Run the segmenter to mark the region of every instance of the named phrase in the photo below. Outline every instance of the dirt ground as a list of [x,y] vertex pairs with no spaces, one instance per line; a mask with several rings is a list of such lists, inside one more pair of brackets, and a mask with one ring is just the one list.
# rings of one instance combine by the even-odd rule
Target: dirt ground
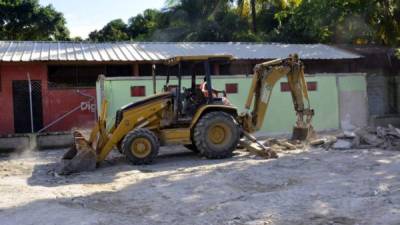
[[296,224],[311,225],[340,224],[353,225],[358,224],[385,225],[400,224],[400,152],[375,149],[371,150],[349,150],[345,151],[313,149],[306,151],[294,151],[283,154],[277,160],[264,160],[239,151],[232,159],[218,160],[206,160],[180,147],[161,149],[167,153],[160,156],[154,165],[132,166],[122,157],[117,155],[103,164],[97,171],[62,177],[54,173],[55,167],[64,150],[40,152],[27,152],[21,155],[13,155],[0,158],[0,225],[49,224],[65,225],[75,224],[146,224]]

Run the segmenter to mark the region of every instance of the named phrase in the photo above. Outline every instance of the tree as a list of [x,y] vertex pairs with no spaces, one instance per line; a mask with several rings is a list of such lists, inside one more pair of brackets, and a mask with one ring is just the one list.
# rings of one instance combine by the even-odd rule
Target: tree
[[0,0],[0,39],[5,40],[68,40],[69,36],[69,32],[66,26],[66,22],[63,14],[55,10],[52,5],[44,6],[40,6],[37,0]]
[[389,45],[398,45],[400,41],[398,37],[400,36],[400,2],[393,0],[373,0],[369,1],[355,0],[311,0],[304,1],[296,8],[278,13],[278,17],[282,25],[278,31],[277,40],[284,40],[290,42],[295,42],[312,43],[316,42],[331,43],[351,43],[360,44],[371,43]]
[[70,41],[78,42],[82,42],[83,40],[83,38],[79,36],[75,36],[77,37],[70,38]]
[[165,12],[169,14],[170,22],[169,20],[170,25],[167,30],[170,31],[170,37],[176,41],[259,41],[256,37],[249,32],[249,25],[248,25],[246,16],[239,15],[243,12],[238,12],[237,8],[233,7],[230,0],[221,0],[217,1],[213,0],[182,0],[178,1],[167,1],[168,8]]
[[254,33],[257,33],[257,24],[256,20],[257,16],[256,7],[256,0],[250,0],[251,9],[252,25],[252,29]]
[[[252,32],[257,33],[257,16],[256,5],[257,1],[255,0],[236,0],[237,8],[238,6],[238,11],[240,16],[246,16],[251,15]],[[234,2],[233,0],[232,2]]]
[[365,15],[365,19],[370,26],[375,30],[374,35],[375,41],[381,44],[395,46],[400,46],[400,0],[374,0],[367,3],[368,9]]
[[250,21],[251,25],[251,29],[254,34],[261,32],[260,36],[265,35],[266,31],[269,31],[277,27],[278,21],[275,14],[290,7],[294,7],[299,5],[303,0],[235,0],[237,1],[231,0],[231,2],[236,2],[237,8],[240,16],[248,17]]
[[110,22],[100,30],[98,31],[94,31],[89,34],[89,40],[97,42],[112,41],[125,41],[130,39],[128,32],[127,26],[121,19],[117,19]]
[[127,30],[128,28],[128,33],[133,40],[146,40],[154,38],[155,32],[166,27],[168,27],[169,23],[169,19],[167,15],[157,10],[147,9],[143,13],[129,19],[128,25]]
[[121,20],[114,20],[99,31],[91,32],[90,40],[101,41],[136,40],[143,41],[269,41],[303,43],[351,43],[360,44],[371,43],[395,46],[400,45],[400,0],[395,0],[297,0],[167,0],[163,10],[147,10],[140,14],[129,19],[127,25]]

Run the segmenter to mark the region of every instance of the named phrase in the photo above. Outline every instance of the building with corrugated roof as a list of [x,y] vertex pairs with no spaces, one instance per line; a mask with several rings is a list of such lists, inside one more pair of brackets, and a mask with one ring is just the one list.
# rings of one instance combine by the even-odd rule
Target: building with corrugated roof
[[155,62],[176,56],[205,55],[218,55],[227,54],[232,55],[237,59],[259,59],[263,60],[268,59],[283,58],[294,52],[298,54],[304,59],[325,60],[329,59],[333,60],[340,59],[353,59],[360,58],[359,55],[322,44],[290,44],[268,43],[212,42],[129,42],[103,43],[77,42],[36,42],[26,41],[22,42],[12,41],[0,41],[0,61],[5,62],[29,62],[38,61],[75,62],[79,61],[86,62]]
[[[169,43],[153,42],[122,42],[110,43],[64,42],[0,41],[0,100],[2,107],[0,113],[0,134],[19,133],[59,131],[67,131],[75,127],[90,127],[96,116],[96,94],[95,85],[98,75],[103,74],[107,77],[126,77],[124,88],[117,88],[113,91],[122,97],[114,97],[115,107],[143,96],[133,96],[131,89],[138,84],[145,89],[144,94],[151,94],[149,77],[154,64],[156,74],[162,76],[167,72],[161,61],[171,57],[193,55],[217,55],[226,54],[231,55],[236,59],[228,64],[212,64],[212,74],[217,80],[216,85],[223,88],[236,86],[236,93],[230,93],[239,106],[241,97],[246,95],[244,82],[250,78],[254,64],[267,60],[286,57],[290,54],[297,53],[305,63],[311,94],[314,98],[316,106],[321,108],[321,113],[328,112],[330,117],[316,116],[321,129],[335,129],[341,127],[342,117],[349,115],[359,125],[366,123],[366,109],[356,116],[354,112],[347,113],[346,108],[352,105],[340,106],[341,98],[349,98],[348,91],[362,93],[352,101],[356,102],[362,97],[365,90],[365,75],[357,73],[357,64],[362,57],[352,52],[321,44],[238,43],[208,43],[173,42]],[[277,132],[284,131],[279,127],[286,125],[285,118],[281,118],[264,127],[277,127],[266,131]],[[285,83],[283,80],[275,90],[286,99]],[[199,74],[204,74],[204,69],[200,66],[194,70]],[[354,82],[358,85],[361,81],[361,87],[355,88],[346,84]],[[182,68],[185,73],[188,69],[183,61]],[[332,123],[323,122],[328,118]],[[340,85],[344,88],[342,93]],[[360,107],[365,107],[363,102]]]

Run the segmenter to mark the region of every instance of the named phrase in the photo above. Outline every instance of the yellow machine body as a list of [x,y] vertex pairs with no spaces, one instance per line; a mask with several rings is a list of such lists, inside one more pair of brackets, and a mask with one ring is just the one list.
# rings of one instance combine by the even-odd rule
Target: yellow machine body
[[[174,114],[171,99],[166,97],[170,93],[162,93],[142,100],[145,104],[134,107],[123,113],[122,119],[118,125],[114,125],[108,133],[105,119],[108,102],[103,99],[102,106],[102,112],[96,126],[92,129],[88,143],[92,148],[96,150],[97,156],[96,162],[102,162],[114,147],[118,145],[128,132],[137,128],[146,128],[155,132],[158,136],[162,145],[175,144],[192,144],[191,137],[191,131],[197,122],[203,114],[212,111],[226,111],[233,115],[237,114],[237,110],[235,107],[220,105],[205,105],[199,108],[190,123],[186,123],[186,127],[178,128],[168,128],[174,119],[172,115]],[[81,138],[81,134],[77,137]]]

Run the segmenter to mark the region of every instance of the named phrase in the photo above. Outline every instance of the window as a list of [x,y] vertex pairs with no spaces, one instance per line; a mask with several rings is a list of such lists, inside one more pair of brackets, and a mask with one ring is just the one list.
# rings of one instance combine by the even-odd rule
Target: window
[[74,65],[48,65],[48,80],[50,88],[59,88],[82,87],[94,87],[98,77],[101,73],[109,77],[120,76],[132,76],[132,65],[86,65],[82,66]]
[[[317,91],[317,82],[313,81],[311,82],[307,82],[307,87],[308,91]],[[280,85],[281,85],[280,90],[281,88],[281,92],[289,92],[290,90],[289,83],[287,82],[281,82]]]
[[317,82],[307,82],[307,89],[310,91],[317,91]]
[[146,91],[145,90],[145,86],[132,86],[131,89],[131,96],[134,97],[141,97],[145,96]]
[[236,83],[229,83],[225,84],[225,90],[227,94],[239,93],[238,92],[238,84]]
[[281,92],[289,92],[290,90],[289,83],[287,82],[281,82],[280,84],[281,88],[280,86]]

